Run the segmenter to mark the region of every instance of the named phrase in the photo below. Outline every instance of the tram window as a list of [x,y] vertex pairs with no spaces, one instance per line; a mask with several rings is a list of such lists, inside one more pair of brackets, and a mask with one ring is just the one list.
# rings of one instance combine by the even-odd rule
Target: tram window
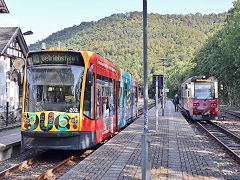
[[109,103],[110,111],[110,115],[114,114],[115,110],[115,81],[113,79],[109,78]]
[[94,90],[95,92],[94,88],[95,84],[94,82],[94,78],[95,76],[93,72],[92,80],[93,84],[92,82],[91,84],[86,82],[85,87],[84,100],[83,111],[84,115],[85,115],[91,119],[94,119],[94,97],[95,99],[94,94],[95,96]]
[[120,104],[121,98],[122,88],[120,87],[120,83],[118,80],[118,112],[120,112]]
[[109,78],[104,76],[102,78],[102,110],[103,118],[108,117],[109,115],[109,97],[108,99],[109,95]]
[[75,113],[79,112],[82,77],[83,75],[84,67],[78,66],[43,66],[36,67],[29,67],[27,70],[27,77],[28,83],[27,81],[26,98],[26,111],[34,112],[39,111],[57,111],[71,113],[75,112]]

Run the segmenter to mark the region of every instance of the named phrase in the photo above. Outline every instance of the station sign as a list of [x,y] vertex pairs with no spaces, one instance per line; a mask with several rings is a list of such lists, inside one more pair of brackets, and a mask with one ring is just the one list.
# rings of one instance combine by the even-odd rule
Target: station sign
[[[165,89],[165,92],[169,92],[169,89]],[[162,91],[163,93],[163,88]]]
[[161,90],[163,87],[163,75],[153,75],[152,87],[156,87],[156,77],[158,77],[158,86]]

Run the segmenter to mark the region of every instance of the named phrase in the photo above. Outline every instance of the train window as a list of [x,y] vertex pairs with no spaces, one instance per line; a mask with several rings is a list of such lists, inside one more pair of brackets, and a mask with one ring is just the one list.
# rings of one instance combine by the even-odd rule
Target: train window
[[196,99],[214,99],[215,97],[214,83],[208,82],[197,82],[199,83],[195,83],[195,95],[194,95]]
[[28,79],[26,96],[26,111],[34,112],[39,111],[57,111],[71,113],[78,113],[80,108],[80,99],[82,79],[83,75],[84,67],[78,66],[61,66],[57,65],[55,66],[51,66],[29,67],[27,70],[27,75]]
[[[85,86],[84,100],[83,111],[84,115],[85,115],[91,119],[94,119],[94,102],[95,96],[94,96],[95,94],[94,85],[95,87],[94,78],[95,77],[94,72],[92,76],[91,74],[91,79],[92,83],[87,83],[87,80]],[[90,80],[88,76],[87,78],[89,80]]]

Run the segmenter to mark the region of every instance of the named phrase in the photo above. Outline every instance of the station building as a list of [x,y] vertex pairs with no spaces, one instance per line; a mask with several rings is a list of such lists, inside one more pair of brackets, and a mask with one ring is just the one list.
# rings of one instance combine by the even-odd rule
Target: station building
[[23,72],[24,66],[22,65],[25,61],[26,56],[28,52],[28,48],[21,30],[19,27],[0,27],[0,113],[6,112],[6,108],[9,107],[8,110],[10,112],[21,112],[22,103],[23,79]]
[[0,13],[9,13],[9,11],[7,7],[5,2],[3,1],[5,0],[0,0]]

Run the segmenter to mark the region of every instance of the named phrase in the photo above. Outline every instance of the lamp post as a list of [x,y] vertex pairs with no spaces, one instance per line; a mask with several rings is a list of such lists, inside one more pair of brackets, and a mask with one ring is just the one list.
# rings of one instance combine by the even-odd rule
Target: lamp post
[[161,60],[163,63],[163,91],[162,106],[162,116],[164,116],[165,104],[165,82],[164,67],[164,62],[168,60],[167,58],[161,58]]
[[144,100],[144,127],[142,137],[142,178],[143,180],[147,180],[151,179],[151,172],[150,174],[151,166],[151,157],[150,148],[151,136],[150,132],[148,128],[148,86],[147,67],[147,0],[143,0],[143,55],[144,75]]
[[28,35],[32,35],[34,33],[30,30],[23,33],[24,36]]

